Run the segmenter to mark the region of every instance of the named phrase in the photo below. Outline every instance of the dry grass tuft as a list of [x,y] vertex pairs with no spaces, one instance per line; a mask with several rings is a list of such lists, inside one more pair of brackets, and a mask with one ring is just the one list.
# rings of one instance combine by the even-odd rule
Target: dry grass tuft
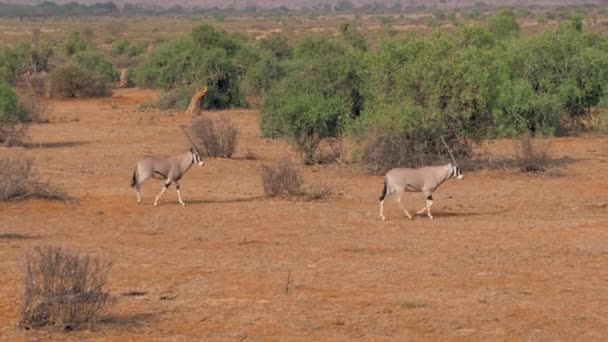
[[0,161],[0,201],[20,200],[30,198],[35,198],[55,200],[66,200],[70,198],[61,191],[41,181],[33,168],[33,164],[31,159],[22,160],[20,159],[5,159]]
[[334,193],[332,187],[328,185],[315,185],[307,188],[304,194],[306,200],[308,201],[312,201],[327,198],[333,196]]
[[237,147],[239,131],[235,124],[229,119],[223,117],[215,122],[205,117],[198,118],[191,126],[190,129],[193,133],[194,139],[198,140],[198,148],[204,156],[211,157],[231,158]]
[[294,167],[291,161],[287,158],[283,158],[275,169],[265,164],[261,166],[260,172],[265,196],[270,197],[274,197],[283,194],[294,196],[302,195],[303,193],[302,189],[303,179],[299,170]]
[[22,307],[20,325],[26,329],[46,327],[58,327],[68,331],[81,327],[86,324],[93,324],[110,302],[110,294],[105,288],[110,265],[88,255],[80,256],[57,247],[37,247],[33,256],[28,256],[26,265],[25,284]]
[[0,122],[0,144],[9,147],[20,146],[24,145],[27,138],[27,132],[29,128],[29,123],[7,122]]

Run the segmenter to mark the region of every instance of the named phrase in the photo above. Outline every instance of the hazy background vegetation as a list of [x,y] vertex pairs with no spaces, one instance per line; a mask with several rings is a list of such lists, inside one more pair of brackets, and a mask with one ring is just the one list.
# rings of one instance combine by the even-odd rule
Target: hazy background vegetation
[[[519,136],[523,133],[544,136],[575,134],[590,130],[602,131],[608,99],[608,8],[601,5],[549,6],[539,1],[536,6],[494,7],[492,2],[457,2],[420,3],[409,1],[376,3],[339,1],[305,9],[242,7],[189,10],[185,7],[155,8],[111,3],[75,4],[0,5],[6,17],[2,23],[0,58],[0,116],[11,122],[28,120],[27,107],[19,104],[16,93],[29,92],[41,97],[69,98],[110,95],[116,85],[160,89],[161,95],[153,107],[184,110],[195,92],[206,86],[205,110],[245,107],[259,108],[261,130],[265,137],[286,139],[297,147],[306,165],[320,161],[318,149],[327,139],[347,139],[355,143],[348,159],[365,163],[372,172],[383,172],[385,167],[377,162],[389,159],[391,164],[418,165],[428,163],[447,152],[438,138],[445,137],[460,158],[470,155],[474,145],[488,139]],[[127,21],[112,18],[113,14],[135,16]]]

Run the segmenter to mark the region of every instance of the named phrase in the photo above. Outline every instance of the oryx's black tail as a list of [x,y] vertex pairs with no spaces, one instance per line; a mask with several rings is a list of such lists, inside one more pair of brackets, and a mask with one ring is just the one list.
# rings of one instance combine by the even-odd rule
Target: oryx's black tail
[[131,187],[136,187],[134,186],[138,183],[137,182],[136,170],[134,170],[132,178]]
[[387,185],[386,180],[385,178],[384,184],[383,191],[379,198],[380,201],[384,200],[385,196],[386,198],[387,190]]

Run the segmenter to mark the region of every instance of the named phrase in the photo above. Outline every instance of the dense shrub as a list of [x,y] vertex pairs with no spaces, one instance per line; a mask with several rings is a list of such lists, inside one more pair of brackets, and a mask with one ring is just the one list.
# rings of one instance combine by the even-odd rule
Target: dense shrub
[[26,136],[28,125],[28,123],[32,118],[26,107],[20,102],[12,89],[7,83],[0,81],[0,144],[10,146],[21,145]]
[[72,32],[66,40],[64,46],[64,51],[69,57],[79,52],[87,50],[87,44],[85,40],[81,36],[79,32]]
[[114,56],[120,56],[135,57],[140,55],[146,51],[146,42],[141,42],[133,43],[125,39],[120,39],[112,42],[111,53]]
[[294,60],[286,64],[285,77],[267,92],[262,107],[261,122],[262,133],[266,136],[287,138],[298,148],[305,163],[310,164],[314,162],[315,152],[322,139],[338,135],[349,121],[359,116],[362,106],[362,97],[359,91],[359,81],[356,64],[357,59],[353,52],[338,42],[323,38],[307,38],[296,46]]
[[80,255],[55,247],[36,247],[34,255],[28,256],[25,272],[24,290],[21,314],[20,325],[26,329],[48,327],[58,327],[62,329],[72,330],[87,324],[94,323],[109,303],[111,298],[106,286],[110,264],[88,255]]
[[208,92],[205,98],[205,108],[226,108],[232,106],[240,106],[244,104],[244,97],[240,88],[239,73],[234,59],[242,47],[242,37],[217,31],[208,25],[201,25],[193,30],[190,36],[163,44],[146,59],[135,71],[135,79],[137,86],[159,88],[166,90],[181,86],[194,87],[200,87],[207,84]]
[[103,57],[95,52],[84,51],[78,53],[73,56],[73,62],[69,64],[60,66],[52,70],[50,77],[50,95],[54,97],[89,97],[108,96],[111,91],[111,83],[119,79],[119,75],[109,62],[105,61]]

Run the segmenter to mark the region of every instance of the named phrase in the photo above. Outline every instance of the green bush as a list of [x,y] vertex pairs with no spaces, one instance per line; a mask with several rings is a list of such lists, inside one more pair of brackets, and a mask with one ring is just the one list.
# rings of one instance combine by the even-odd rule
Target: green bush
[[166,91],[178,87],[190,87],[199,88],[207,84],[208,92],[205,98],[204,108],[227,108],[231,106],[242,106],[244,102],[244,97],[240,88],[239,70],[235,62],[235,58],[240,50],[242,43],[242,37],[219,32],[208,25],[202,25],[194,29],[191,36],[172,41],[164,44],[151,54],[147,58],[135,71],[135,81],[138,86],[145,87],[160,88]]
[[85,40],[81,37],[79,32],[72,32],[66,40],[64,46],[64,50],[67,55],[71,56],[79,52],[87,50],[87,44]]
[[285,78],[276,84],[266,93],[261,113],[261,127],[263,135],[282,137],[292,142],[299,148],[303,161],[308,164],[313,163],[315,158],[315,151],[322,139],[338,135],[345,127],[348,121],[358,116],[362,108],[362,97],[359,92],[359,80],[356,64],[357,59],[353,53],[338,42],[323,38],[308,38],[296,45],[294,59],[285,65]]
[[76,97],[95,97],[108,96],[110,93],[110,85],[111,79],[106,76],[92,73],[75,64],[70,64],[56,67],[50,74],[50,95],[53,97],[65,98]]
[[519,34],[519,26],[516,21],[516,16],[514,12],[510,10],[503,10],[494,16],[489,19],[488,27],[495,37],[499,39],[504,39],[517,38]]
[[11,87],[6,83],[0,81],[0,123],[9,120],[13,120],[19,117],[18,99]]

